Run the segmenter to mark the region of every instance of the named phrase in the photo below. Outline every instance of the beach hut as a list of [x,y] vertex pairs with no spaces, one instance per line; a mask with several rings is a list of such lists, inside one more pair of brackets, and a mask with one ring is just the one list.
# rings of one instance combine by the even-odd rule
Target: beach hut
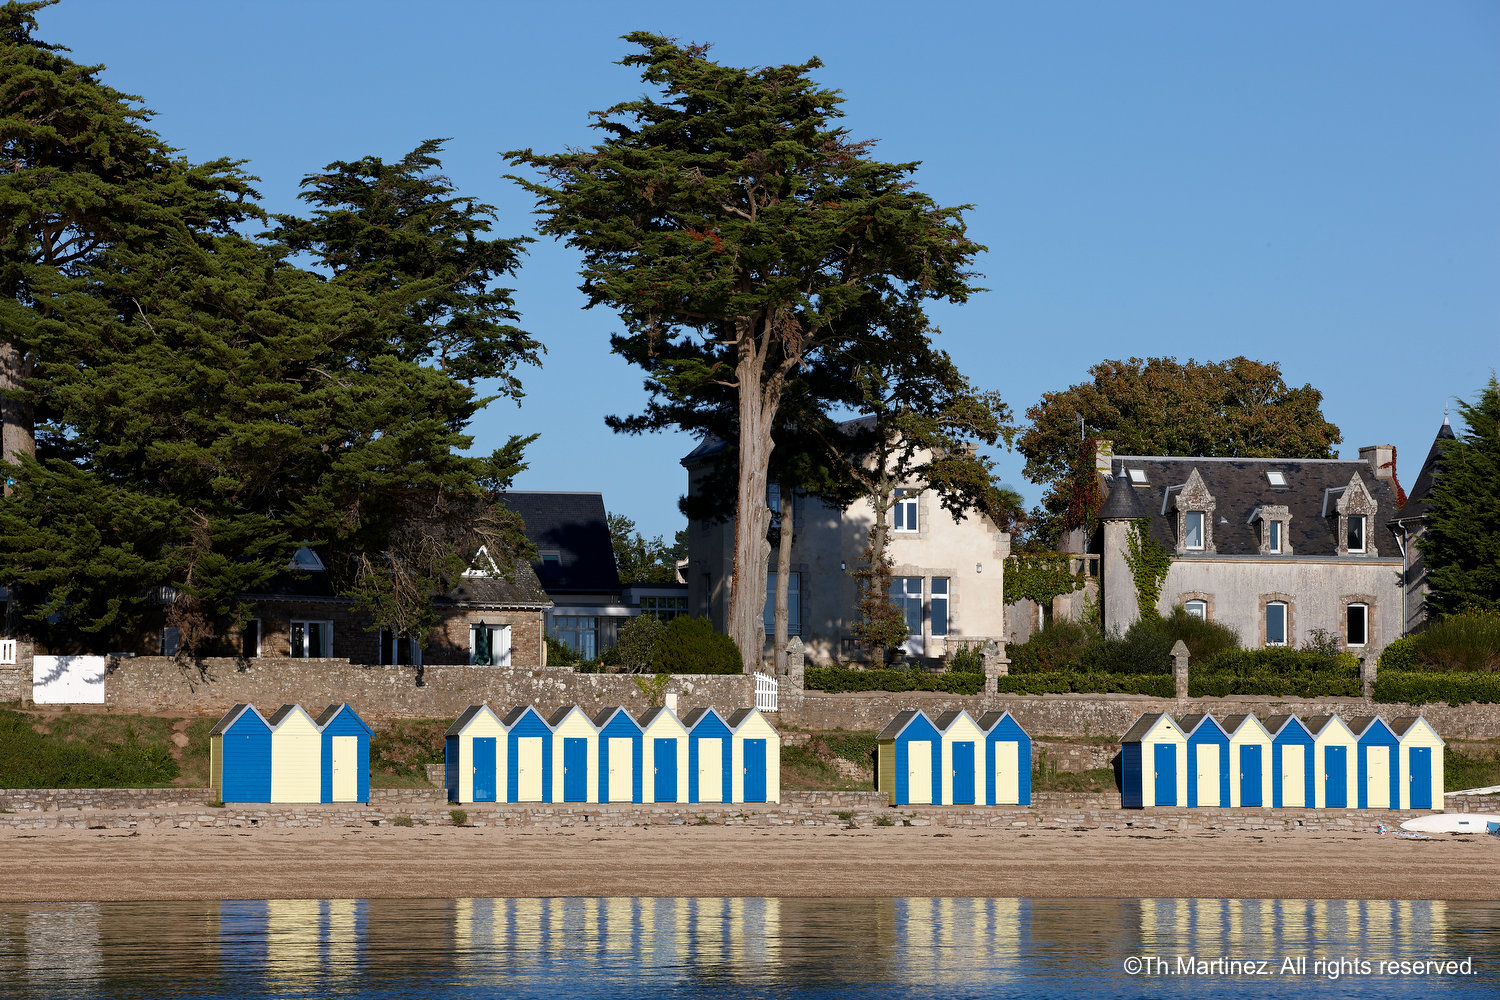
[[562,706],[546,720],[553,734],[552,752],[553,756],[552,773],[555,782],[551,802],[599,802],[598,729],[588,715],[579,706]]
[[729,803],[733,785],[732,775],[731,732],[726,723],[712,707],[691,709],[681,719],[688,732],[688,802]]
[[1314,783],[1313,738],[1301,721],[1292,715],[1274,715],[1266,719],[1266,727],[1272,736],[1272,757],[1270,771],[1272,783],[1272,806],[1280,808],[1310,808],[1317,798]]
[[985,745],[985,734],[976,721],[963,709],[940,713],[935,724],[941,735],[942,766],[941,771],[942,787],[941,800],[956,805],[971,805],[987,801],[989,796],[982,750]]
[[1444,775],[1443,764],[1444,742],[1429,723],[1421,716],[1396,718],[1390,725],[1398,740],[1400,808],[1442,810],[1444,806]]
[[1358,796],[1356,768],[1357,737],[1338,715],[1327,716],[1309,716],[1305,723],[1309,732],[1313,736],[1315,808],[1350,808],[1357,802]]
[[322,736],[316,720],[298,705],[283,705],[267,720],[271,726],[271,803],[315,803],[321,801],[322,753]]
[[236,704],[210,731],[210,785],[217,791],[221,802],[271,802],[271,725],[251,704]]
[[887,793],[890,805],[925,804],[940,804],[942,787],[941,766],[941,733],[921,710],[907,710],[899,713],[877,736],[877,769],[878,789]]
[[1228,733],[1212,716],[1207,714],[1189,714],[1178,720],[1186,738],[1187,757],[1186,776],[1187,783],[1186,805],[1190,807],[1227,807],[1231,801],[1231,777]]
[[672,711],[664,707],[652,707],[637,719],[642,731],[643,765],[643,799],[648,802],[689,802],[687,785],[689,766],[688,730]]
[[1253,713],[1227,716],[1221,725],[1229,737],[1230,807],[1266,807],[1273,801],[1269,770],[1272,759],[1272,735]]
[[1399,770],[1396,759],[1399,751],[1399,740],[1389,726],[1381,718],[1370,716],[1352,718],[1348,724],[1357,739],[1356,760],[1356,806],[1360,809],[1392,809],[1400,802]]
[[328,706],[316,720],[320,732],[322,765],[320,802],[369,802],[369,770],[371,730],[347,703]]
[[1029,736],[1008,711],[986,713],[978,722],[979,728],[985,733],[983,766],[985,771],[986,805],[1031,804],[1031,741]]
[[598,751],[599,755],[598,770],[601,802],[643,802],[643,774],[644,762],[642,734],[639,726],[622,707],[616,706],[603,709],[593,717],[599,733]]
[[780,753],[780,735],[757,708],[739,709],[730,715],[728,723],[731,733],[731,755],[732,801],[750,803],[774,803],[780,801],[779,769]]
[[1183,805],[1187,800],[1186,739],[1179,725],[1166,713],[1149,713],[1141,716],[1122,738],[1121,765],[1122,787],[1122,807],[1129,808]]
[[507,792],[504,802],[552,802],[553,773],[552,769],[553,733],[546,720],[532,706],[515,706],[504,718],[508,756],[505,787]]
[[445,732],[445,782],[450,802],[460,803],[500,801],[498,777],[505,773],[507,753],[504,724],[498,715],[485,704],[468,707]]

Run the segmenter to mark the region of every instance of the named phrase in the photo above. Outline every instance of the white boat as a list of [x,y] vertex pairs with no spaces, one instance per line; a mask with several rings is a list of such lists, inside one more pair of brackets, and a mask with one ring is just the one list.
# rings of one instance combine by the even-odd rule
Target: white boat
[[1500,815],[1471,813],[1444,813],[1417,817],[1401,824],[1401,829],[1412,832],[1429,833],[1467,833],[1487,834],[1493,825],[1500,826]]

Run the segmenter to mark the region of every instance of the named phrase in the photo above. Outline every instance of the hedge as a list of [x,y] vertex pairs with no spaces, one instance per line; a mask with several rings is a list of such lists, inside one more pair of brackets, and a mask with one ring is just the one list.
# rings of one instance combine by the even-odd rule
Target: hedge
[[805,670],[804,684],[806,689],[835,693],[863,691],[937,691],[955,694],[970,695],[983,691],[984,675],[965,672],[932,674],[914,670],[873,669],[869,670],[856,670],[840,667],[811,667]]
[[1189,696],[1265,695],[1269,696],[1320,697],[1335,696],[1358,697],[1362,692],[1358,661],[1352,657],[1327,655],[1319,652],[1280,647],[1251,650],[1235,649],[1221,652],[1200,667],[1189,668]]
[[997,678],[998,691],[1004,693],[1033,694],[1066,693],[1101,693],[1142,694],[1169,698],[1175,695],[1175,683],[1172,674],[1149,674],[1071,671],[1015,673]]
[[1443,702],[1454,705],[1472,702],[1483,703],[1500,703],[1500,674],[1470,672],[1398,671],[1378,673],[1374,689],[1375,701],[1420,704]]

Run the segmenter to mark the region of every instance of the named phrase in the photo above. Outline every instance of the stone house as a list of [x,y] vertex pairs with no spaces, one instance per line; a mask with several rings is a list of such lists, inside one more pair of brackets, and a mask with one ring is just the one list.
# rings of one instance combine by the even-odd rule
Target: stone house
[[1427,624],[1429,616],[1426,600],[1429,590],[1426,561],[1416,543],[1426,529],[1429,498],[1445,441],[1456,440],[1447,413],[1405,503],[1396,511],[1389,524],[1403,558],[1404,591],[1402,613],[1404,633],[1419,631]]
[[1165,613],[1180,603],[1189,613],[1234,627],[1246,648],[1305,644],[1321,629],[1364,658],[1374,657],[1403,630],[1403,557],[1395,538],[1380,529],[1395,517],[1394,463],[1390,446],[1361,448],[1359,460],[1113,456],[1105,480],[1107,497],[1100,511],[1101,598],[1106,629],[1127,629],[1139,616],[1134,575],[1128,561],[1127,537],[1132,521],[1144,521],[1150,534],[1172,557],[1156,610]]
[[[904,651],[911,657],[934,658],[949,655],[958,645],[996,640],[1003,658],[1005,638],[1004,570],[1011,543],[1010,535],[976,512],[956,520],[921,481],[899,486],[890,511],[889,555],[893,563],[892,601],[905,612],[910,632]],[[800,637],[811,658],[824,661],[865,659],[870,655],[854,639],[850,628],[857,619],[857,579],[852,574],[862,557],[874,517],[874,505],[865,497],[843,510],[802,493],[784,497],[773,483],[766,498],[776,524],[792,528],[791,573],[788,588],[789,634]],[[716,630],[724,631],[727,614],[728,582],[733,568],[734,520],[689,519],[686,577],[690,613],[710,620]],[[690,496],[705,488],[712,471],[712,459],[723,444],[710,438],[683,459]],[[767,637],[773,635],[777,553],[774,544],[769,555],[764,621]]]

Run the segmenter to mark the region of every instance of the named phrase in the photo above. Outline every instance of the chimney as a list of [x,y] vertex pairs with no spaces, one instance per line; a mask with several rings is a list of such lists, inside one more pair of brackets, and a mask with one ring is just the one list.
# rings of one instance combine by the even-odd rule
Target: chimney
[[1370,465],[1376,478],[1381,480],[1394,481],[1395,477],[1395,451],[1394,446],[1388,444],[1361,447],[1359,451],[1360,459]]

